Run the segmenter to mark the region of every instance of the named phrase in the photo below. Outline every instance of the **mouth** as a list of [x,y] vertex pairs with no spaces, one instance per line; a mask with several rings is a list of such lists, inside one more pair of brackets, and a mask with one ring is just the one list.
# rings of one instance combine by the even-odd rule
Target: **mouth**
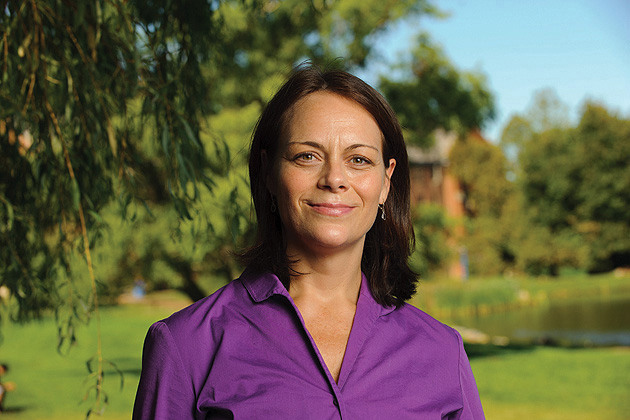
[[323,215],[332,216],[342,216],[347,214],[351,212],[355,207],[350,205],[339,203],[308,203],[309,207],[310,207],[316,212]]

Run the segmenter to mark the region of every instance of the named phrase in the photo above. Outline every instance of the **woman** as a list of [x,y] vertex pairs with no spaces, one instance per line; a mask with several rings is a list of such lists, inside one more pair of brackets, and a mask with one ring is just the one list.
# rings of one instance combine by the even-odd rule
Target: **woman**
[[134,419],[483,419],[483,414],[472,373],[458,333],[404,302],[415,292],[416,276],[406,264],[414,242],[410,216],[408,160],[401,129],[391,108],[375,90],[356,77],[341,71],[322,72],[314,67],[299,68],[272,99],[261,116],[253,136],[250,158],[250,181],[258,222],[257,244],[242,255],[247,268],[241,277],[208,297],[150,327],[144,348],[142,373],[134,410]]

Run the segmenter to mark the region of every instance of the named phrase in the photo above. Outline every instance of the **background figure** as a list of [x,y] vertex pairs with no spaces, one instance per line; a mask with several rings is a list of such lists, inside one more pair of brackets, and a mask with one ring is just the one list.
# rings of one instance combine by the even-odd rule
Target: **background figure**
[[15,388],[15,384],[12,382],[3,382],[2,378],[9,370],[9,366],[6,364],[0,364],[0,412],[4,411],[4,407],[6,395],[7,392],[12,392]]

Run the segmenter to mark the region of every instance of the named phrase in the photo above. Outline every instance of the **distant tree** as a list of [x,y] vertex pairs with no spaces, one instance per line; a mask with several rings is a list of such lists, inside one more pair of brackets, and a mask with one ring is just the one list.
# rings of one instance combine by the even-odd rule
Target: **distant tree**
[[500,139],[500,145],[508,158],[515,162],[519,151],[524,145],[530,143],[534,134],[550,130],[555,128],[560,129],[569,127],[568,106],[563,103],[554,90],[547,88],[534,92],[531,102],[523,115],[517,114],[512,115],[508,122],[503,128]]
[[466,217],[465,223],[466,234],[459,238],[467,250],[471,274],[494,274],[502,272],[513,263],[513,256],[509,248],[509,235],[501,222],[506,211],[506,206],[514,193],[514,184],[507,179],[508,163],[501,149],[497,146],[488,142],[475,132],[455,142],[449,156],[449,169],[459,182],[462,190]]
[[518,115],[513,115],[503,129],[500,138],[500,146],[504,152],[505,156],[513,163],[516,162],[519,150],[524,144],[530,141],[533,134],[533,129],[529,121],[525,117]]
[[548,88],[544,88],[534,92],[532,100],[526,111],[525,117],[534,132],[542,132],[557,128],[567,128],[570,126],[568,113],[569,114],[568,106],[560,99],[555,90]]
[[611,112],[603,105],[588,101],[583,108],[580,121],[576,129],[576,135],[579,140],[575,146],[576,159],[574,164],[578,167],[580,184],[576,192],[578,205],[575,212],[575,217],[572,221],[575,229],[583,235],[589,245],[590,257],[586,266],[589,271],[603,271],[622,266],[630,266],[630,199],[630,116],[622,117]]
[[410,265],[413,270],[418,273],[421,277],[426,278],[443,268],[452,253],[451,247],[449,245],[449,240],[452,236],[452,227],[443,208],[437,204],[427,203],[421,203],[414,211],[413,215],[416,244],[415,250],[410,258]]
[[405,0],[393,2],[378,0],[340,0],[332,1],[316,0],[306,2],[302,0],[264,1],[253,2],[259,7],[252,7],[249,2],[235,1],[217,2],[222,24],[219,36],[222,53],[217,55],[215,63],[205,69],[208,78],[222,81],[210,86],[217,110],[245,106],[254,101],[264,104],[279,86],[292,66],[304,60],[309,60],[317,64],[326,65],[334,61],[345,68],[354,69],[365,66],[372,57],[372,47],[381,32],[398,19],[424,15],[434,16],[439,12],[430,0]]
[[[465,205],[469,216],[495,207],[500,208],[500,203],[490,203],[493,194],[501,198],[503,184],[495,185],[500,179],[492,178],[496,175],[505,177],[501,153],[497,148],[469,136],[477,132],[490,120],[494,118],[494,99],[487,86],[487,82],[483,73],[462,71],[454,66],[438,45],[434,44],[427,34],[419,34],[415,48],[397,64],[393,65],[390,74],[382,76],[379,81],[379,88],[395,110],[403,127],[406,140],[411,144],[425,148],[433,146],[435,130],[440,129],[455,132],[460,136],[451,155],[449,168],[459,180],[464,189],[466,200]],[[412,259],[413,266],[424,275],[443,266],[452,252],[454,237],[453,230],[447,223],[446,216],[430,206],[419,206],[416,224],[416,237],[417,249]],[[470,159],[469,153],[474,153],[475,159]],[[495,169],[503,172],[497,175]],[[473,179],[480,175],[481,179]]]
[[500,216],[503,206],[509,195],[512,185],[506,178],[507,170],[507,164],[504,154],[500,148],[488,142],[476,133],[472,133],[455,143],[449,155],[450,169],[459,182],[464,193],[464,206],[469,216],[487,216],[496,217]]
[[392,74],[403,74],[397,77],[383,76],[378,85],[397,113],[406,132],[407,139],[410,143],[430,148],[434,131],[439,128],[456,131],[462,135],[467,135],[470,131],[482,128],[486,122],[494,118],[494,98],[487,87],[485,76],[479,73],[460,71],[453,65],[438,46],[432,43],[426,34],[421,34],[418,38],[417,44],[409,60],[401,63],[396,68],[401,71]]
[[[608,270],[618,266],[630,264],[630,202],[630,145],[627,140],[630,136],[630,120],[613,114],[601,105],[589,102],[584,105],[579,124],[571,126],[564,117],[565,112],[556,110],[557,100],[549,100],[548,92],[544,101],[534,101],[537,112],[529,112],[527,116],[515,116],[504,131],[504,144],[518,145],[517,180],[522,207],[520,213],[521,229],[514,229],[512,237],[518,266],[530,272],[556,274],[561,266],[576,266],[592,271]],[[515,132],[526,133],[515,142]],[[528,127],[517,131],[513,127]]]

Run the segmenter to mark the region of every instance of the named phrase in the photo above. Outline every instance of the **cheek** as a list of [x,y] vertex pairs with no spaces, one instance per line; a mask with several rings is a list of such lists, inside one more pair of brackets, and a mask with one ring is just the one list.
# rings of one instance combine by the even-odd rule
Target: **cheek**
[[363,198],[365,202],[372,201],[378,201],[384,189],[384,176],[375,175],[367,177],[366,176],[357,178],[354,184],[356,190]]
[[282,203],[282,205],[288,207],[294,204],[293,202],[296,201],[301,194],[307,181],[300,173],[299,171],[293,171],[289,169],[287,170],[281,170],[278,175],[278,183],[275,187],[278,198]]

